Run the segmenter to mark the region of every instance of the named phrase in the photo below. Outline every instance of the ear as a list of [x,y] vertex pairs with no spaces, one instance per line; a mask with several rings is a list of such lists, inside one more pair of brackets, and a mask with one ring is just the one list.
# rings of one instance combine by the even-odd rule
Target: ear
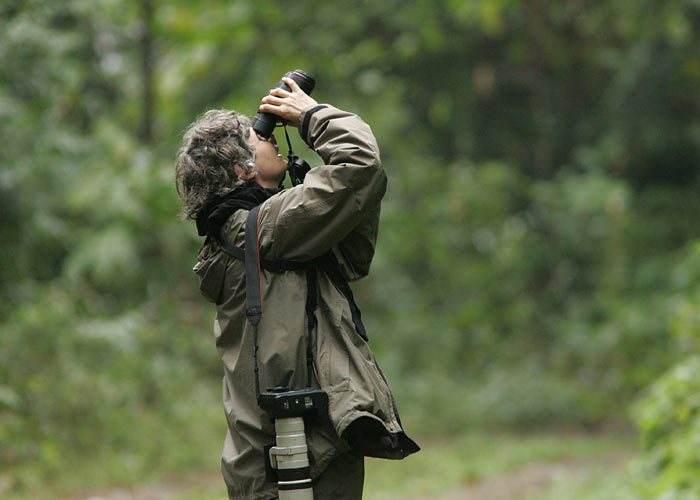
[[235,167],[234,165],[234,172],[239,178],[247,181],[252,179],[256,176],[255,172],[251,172],[247,173],[245,171],[240,165],[236,165]]

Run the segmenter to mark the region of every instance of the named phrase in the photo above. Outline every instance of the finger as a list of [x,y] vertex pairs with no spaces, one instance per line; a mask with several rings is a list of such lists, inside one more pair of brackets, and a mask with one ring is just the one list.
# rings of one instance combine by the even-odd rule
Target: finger
[[261,102],[267,104],[271,104],[279,106],[280,105],[284,102],[283,98],[275,96],[269,95],[262,98]]
[[258,111],[266,113],[271,113],[276,115],[281,116],[284,114],[285,108],[276,105],[268,104],[261,104],[258,109]]
[[271,89],[268,95],[270,95],[282,97],[287,97],[291,95],[291,92],[288,91],[282,88],[273,88],[275,89]]
[[292,90],[292,94],[293,93],[298,91],[303,92],[298,85],[293,79],[286,77],[285,77],[281,79],[288,85],[289,85]]
[[294,111],[294,107],[288,104],[283,102],[279,104],[273,103],[267,102],[269,103],[264,103],[259,106],[259,110],[266,112],[271,112],[280,116],[286,115]]

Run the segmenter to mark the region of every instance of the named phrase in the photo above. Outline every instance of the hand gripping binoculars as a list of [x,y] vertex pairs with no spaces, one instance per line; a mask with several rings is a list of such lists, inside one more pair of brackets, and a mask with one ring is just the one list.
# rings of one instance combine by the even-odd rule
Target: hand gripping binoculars
[[[306,174],[310,169],[310,165],[298,156],[293,153],[291,143],[285,126],[285,134],[288,146],[288,164],[287,169],[292,185],[295,186],[302,183]],[[255,132],[260,136],[268,140],[271,135],[278,124],[286,125],[286,121],[271,113],[259,112],[252,118],[252,125]],[[288,77],[295,81],[306,94],[310,95],[315,85],[315,79],[305,72],[297,68],[296,70],[285,73],[282,78]],[[288,91],[292,89],[280,79],[273,88],[281,88]]]
[[[252,120],[253,129],[261,136],[267,139],[271,136],[278,123],[285,124],[286,122],[279,117],[270,113],[258,112]],[[300,69],[285,73],[282,78],[287,77],[295,81],[306,94],[310,95],[315,85],[315,79]],[[281,88],[287,91],[291,91],[291,88],[280,79],[273,88]]]

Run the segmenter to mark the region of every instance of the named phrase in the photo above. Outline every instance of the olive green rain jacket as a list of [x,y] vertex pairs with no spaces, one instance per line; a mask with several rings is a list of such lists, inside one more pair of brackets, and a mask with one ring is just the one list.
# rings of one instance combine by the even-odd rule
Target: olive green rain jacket
[[[318,301],[315,315],[318,322],[309,339],[306,318],[307,281],[305,271],[270,272],[263,269],[261,279],[263,313],[258,332],[260,379],[261,389],[279,386],[299,389],[307,386],[307,342],[311,342],[313,357],[313,387],[321,387],[329,396],[328,418],[304,419],[312,464],[312,477],[317,477],[332,460],[351,449],[367,456],[400,459],[420,448],[403,432],[391,390],[368,345],[356,331],[348,301],[322,272],[318,274]],[[370,128],[357,116],[330,106],[318,106],[302,113],[299,131],[302,137],[321,157],[326,164],[309,170],[302,185],[281,191],[262,203],[259,215],[259,245],[262,258],[309,261],[332,249],[345,276],[351,281],[367,275],[375,248],[381,199],[386,189],[386,176],[381,167],[378,147]],[[228,429],[222,456],[222,470],[231,499],[265,499],[276,497],[276,485],[266,481],[263,448],[274,443],[274,422],[257,404],[254,385],[253,330],[246,320],[244,263],[220,251],[216,243],[211,242],[203,248],[194,270],[200,278],[202,294],[217,305],[214,326],[216,342],[225,369],[223,393]],[[222,227],[221,236],[227,243],[243,248],[247,211],[242,209],[234,213]]]

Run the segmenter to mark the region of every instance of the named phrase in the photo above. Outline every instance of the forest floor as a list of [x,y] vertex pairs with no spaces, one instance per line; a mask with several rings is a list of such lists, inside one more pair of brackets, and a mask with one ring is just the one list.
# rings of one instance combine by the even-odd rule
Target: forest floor
[[[444,490],[444,483],[440,491],[429,492],[431,487],[423,485],[416,494],[398,491],[374,477],[383,474],[370,468],[376,461],[368,461],[368,477],[364,498],[370,500],[543,500],[558,498],[576,499],[591,498],[615,498],[607,484],[619,485],[631,456],[630,450],[608,450],[594,456],[578,457],[564,457],[560,460],[529,463],[509,471],[471,480],[464,484]],[[70,497],[70,500],[188,500],[201,499],[205,500],[224,499],[223,483],[218,473],[208,473],[189,480],[176,480],[166,484],[138,485],[128,488],[117,488],[97,494]]]
[[405,500],[515,500],[545,498],[553,497],[553,489],[558,482],[576,480],[596,474],[604,467],[607,473],[615,472],[622,475],[630,455],[621,455],[614,457],[606,457],[604,462],[572,461],[532,464],[508,474],[494,477],[454,490],[443,493],[437,496],[423,496],[410,497]]

